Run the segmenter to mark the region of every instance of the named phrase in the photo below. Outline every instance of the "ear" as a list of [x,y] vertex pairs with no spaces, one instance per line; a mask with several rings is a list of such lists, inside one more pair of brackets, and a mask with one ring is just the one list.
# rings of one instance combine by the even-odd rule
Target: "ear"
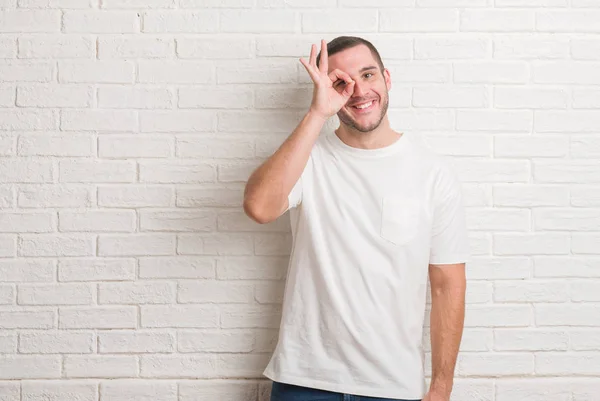
[[387,89],[388,91],[391,90],[392,85],[391,80],[391,76],[389,71],[386,67],[384,70],[384,77],[386,84]]

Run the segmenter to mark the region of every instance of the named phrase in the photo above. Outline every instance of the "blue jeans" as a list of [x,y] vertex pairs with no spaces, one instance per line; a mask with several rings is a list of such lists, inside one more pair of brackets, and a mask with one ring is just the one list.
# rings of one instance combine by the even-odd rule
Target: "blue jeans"
[[270,401],[421,401],[419,400],[406,400],[381,398],[346,394],[305,387],[278,382],[273,381]]

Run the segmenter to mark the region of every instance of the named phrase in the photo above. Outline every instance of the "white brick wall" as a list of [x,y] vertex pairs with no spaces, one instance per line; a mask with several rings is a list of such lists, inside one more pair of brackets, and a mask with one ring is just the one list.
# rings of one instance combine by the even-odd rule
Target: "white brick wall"
[[261,374],[276,343],[285,275],[291,243],[288,216],[264,227],[253,222],[241,210],[244,184],[253,168],[272,153],[296,125],[311,100],[311,83],[299,61],[319,39],[354,33],[376,43],[392,75],[390,118],[395,129],[423,134],[435,150],[449,156],[463,179],[473,261],[469,264],[466,326],[458,362],[453,401],[599,401],[600,397],[600,42],[600,2],[593,0],[373,0],[367,3],[355,0],[0,0],[0,401],[268,401],[270,386]]

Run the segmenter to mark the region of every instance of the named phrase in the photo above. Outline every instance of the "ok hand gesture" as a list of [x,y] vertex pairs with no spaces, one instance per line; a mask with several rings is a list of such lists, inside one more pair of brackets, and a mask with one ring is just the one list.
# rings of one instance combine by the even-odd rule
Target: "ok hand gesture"
[[354,82],[348,74],[338,69],[336,69],[328,73],[328,57],[326,41],[322,39],[321,44],[321,54],[319,66],[317,66],[317,58],[316,45],[312,44],[309,62],[300,57],[300,62],[304,65],[314,84],[313,97],[310,110],[316,114],[326,119],[337,113],[347,102],[354,92]]

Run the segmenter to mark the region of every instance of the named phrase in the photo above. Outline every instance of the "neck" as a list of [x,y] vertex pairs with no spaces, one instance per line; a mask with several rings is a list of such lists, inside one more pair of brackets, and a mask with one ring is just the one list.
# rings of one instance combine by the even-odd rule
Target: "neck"
[[374,130],[367,132],[362,132],[350,127],[343,123],[335,130],[336,135],[346,144],[349,146],[362,149],[376,149],[386,147],[394,143],[403,135],[391,129],[387,115],[386,115],[379,126]]

